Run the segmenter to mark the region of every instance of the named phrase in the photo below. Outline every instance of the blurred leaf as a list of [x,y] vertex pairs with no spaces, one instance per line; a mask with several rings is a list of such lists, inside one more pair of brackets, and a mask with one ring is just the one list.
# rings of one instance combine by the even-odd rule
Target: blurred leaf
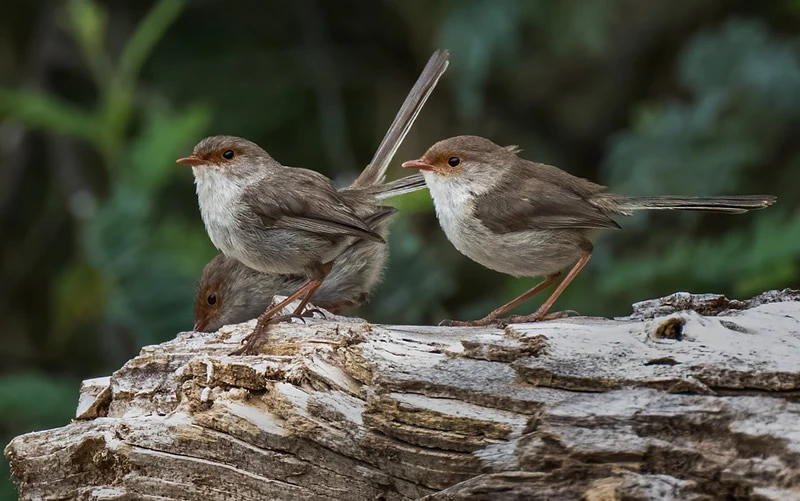
[[134,334],[138,345],[154,343],[170,338],[177,332],[192,327],[192,300],[197,278],[180,273],[176,258],[165,249],[159,247],[153,237],[162,233],[154,230],[153,213],[154,195],[123,184],[117,184],[111,197],[98,208],[96,215],[85,228],[84,246],[90,261],[102,274],[109,286],[107,297],[106,319],[110,323],[123,326]]
[[[713,195],[732,191],[739,183],[739,175],[746,166],[753,163],[762,155],[764,145],[756,137],[748,138],[736,128],[742,122],[724,118],[725,102],[719,94],[707,98],[693,107],[676,104],[672,104],[664,108],[643,113],[644,120],[635,124],[633,130],[619,135],[613,142],[606,163],[608,182],[614,190],[627,194],[654,194]],[[692,179],[693,183],[686,183],[685,179]]]
[[68,0],[66,3],[67,29],[78,44],[82,54],[90,69],[97,85],[101,89],[105,87],[111,77],[111,68],[105,52],[105,38],[107,22],[107,14],[104,6],[92,0]]
[[103,156],[104,162],[109,172],[115,174],[122,166],[119,161],[123,148],[123,143],[126,138],[133,108],[134,89],[115,82],[106,89],[102,96],[99,113],[102,124],[102,140],[97,147]]
[[150,10],[146,16],[138,25],[136,30],[124,48],[120,58],[118,70],[118,77],[124,86],[132,86],[142,66],[147,59],[156,44],[163,36],[169,26],[177,19],[185,4],[185,0],[159,0]]
[[418,213],[428,213],[433,211],[433,202],[427,189],[423,189],[414,192],[386,199],[384,203],[398,209],[398,211],[409,214]]
[[0,117],[17,122],[31,129],[40,129],[50,133],[70,135],[87,140],[96,145],[101,134],[101,130],[94,116],[77,107],[50,95],[0,89]]
[[677,279],[685,288],[691,284],[698,284],[708,288],[732,278],[737,291],[745,296],[762,291],[751,288],[752,284],[764,283],[763,278],[786,276],[787,265],[800,256],[800,214],[786,218],[772,208],[772,213],[765,213],[749,226],[730,230],[721,238],[682,237],[671,241],[669,246],[660,253],[632,256],[616,261],[604,270],[602,281],[596,284],[603,291],[615,293],[629,289],[631,285]]
[[[24,433],[57,427],[67,424],[73,416],[77,403],[79,381],[61,376],[53,377],[38,373],[19,373],[0,377],[0,443],[3,447],[14,437]],[[0,500],[17,500],[16,490],[10,482],[1,481],[0,486]],[[0,479],[4,480],[10,478],[8,464],[4,456],[0,456]]]
[[593,55],[602,55],[607,48],[609,35],[613,32],[610,28],[616,14],[619,3],[612,0],[595,0],[591,2],[583,2],[579,8],[568,2],[550,2],[541,0],[529,1],[523,3],[527,10],[525,18],[530,19],[537,32],[545,33],[548,41],[553,47],[556,54],[564,57],[576,52],[587,53]]
[[2,424],[2,435],[7,436],[67,424],[73,415],[77,402],[79,381],[61,377],[52,377],[37,373],[21,373],[0,377],[0,416],[3,416]]
[[[0,479],[7,479],[7,481],[0,481],[0,501],[16,501],[19,499],[17,491],[12,481],[9,466],[4,456],[0,458]],[[3,443],[8,442],[2,437],[0,437]]]
[[613,139],[604,166],[611,188],[627,194],[664,194],[709,195],[734,192],[741,182],[745,169],[770,156],[789,137],[790,125],[800,119],[800,61],[793,42],[771,39],[761,23],[733,21],[716,31],[699,35],[687,47],[680,59],[681,77],[696,93],[694,101],[687,104],[674,102],[645,108],[638,113],[634,127]]
[[217,252],[206,233],[199,216],[197,221],[188,224],[182,221],[171,219],[164,220],[154,229],[153,246],[172,256],[176,272],[187,277],[199,276],[199,271],[215,256]]
[[111,173],[118,170],[119,154],[132,114],[136,79],[141,68],[157,42],[162,38],[166,30],[178,16],[184,5],[184,0],[160,0],[140,23],[123,50],[112,81],[102,94],[101,114],[104,125],[104,140],[101,150]]
[[49,350],[58,351],[68,342],[68,335],[76,331],[76,327],[101,319],[105,310],[105,300],[107,289],[105,282],[97,270],[84,260],[72,263],[55,279],[53,296],[54,314]]
[[800,13],[800,0],[782,0],[781,5],[790,13]]
[[483,105],[484,85],[492,65],[497,63],[498,58],[510,56],[516,48],[520,21],[519,8],[520,3],[516,0],[472,0],[468,2],[452,2],[440,29],[438,45],[451,50],[451,72],[454,76],[449,80],[455,83],[459,104],[457,109],[463,116],[474,118],[480,113]]
[[[430,320],[430,312],[435,311],[437,316],[441,316],[440,299],[454,292],[456,285],[451,262],[441,262],[437,260],[437,253],[430,252],[431,246],[429,242],[424,243],[411,228],[411,222],[403,212],[393,217],[389,238],[390,262],[383,281],[374,293],[375,300],[359,310],[366,311],[365,317],[375,322],[388,321],[397,323],[416,324]],[[415,284],[411,288],[400,284]],[[443,243],[444,237],[440,234],[440,242]]]
[[797,256],[787,256],[784,261],[780,262],[771,263],[770,266],[756,274],[742,276],[734,285],[736,296],[740,298],[748,298],[775,287],[775,284],[792,284],[795,279],[798,275],[798,268],[795,262]]
[[800,96],[796,90],[800,82],[800,68],[796,45],[779,39],[772,38],[766,25],[756,21],[736,20],[726,23],[720,31],[701,34],[690,43],[680,61],[680,77],[699,97],[725,89],[746,93],[748,98],[757,98],[766,104],[771,100],[773,111],[780,114],[788,112],[795,113],[800,105]]
[[156,109],[149,110],[145,116],[145,121],[140,134],[130,143],[128,168],[122,173],[127,182],[146,192],[153,192],[168,182],[171,177],[182,171],[175,161],[182,149],[201,135],[210,122],[210,111],[205,106],[194,106],[181,113],[172,114]]

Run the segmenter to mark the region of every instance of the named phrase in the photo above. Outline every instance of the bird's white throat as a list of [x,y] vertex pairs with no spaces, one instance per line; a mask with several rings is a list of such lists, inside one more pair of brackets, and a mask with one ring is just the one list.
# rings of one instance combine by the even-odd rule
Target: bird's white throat
[[459,175],[444,176],[428,171],[422,171],[433,200],[438,220],[447,237],[456,248],[463,252],[467,242],[462,241],[470,234],[466,227],[474,225],[474,218],[475,196],[484,193],[488,187],[482,189],[477,186],[473,186]]
[[212,167],[204,166],[202,167],[193,167],[200,211],[208,234],[213,244],[224,253],[228,253],[235,244],[232,230],[237,224],[237,214],[243,193],[253,180],[227,175],[219,169]]

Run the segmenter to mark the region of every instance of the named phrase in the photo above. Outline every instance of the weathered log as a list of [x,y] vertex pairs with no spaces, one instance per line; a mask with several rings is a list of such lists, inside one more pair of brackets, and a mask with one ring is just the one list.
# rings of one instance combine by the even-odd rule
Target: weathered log
[[372,325],[357,319],[336,318],[275,326],[260,356],[228,356],[254,323],[222,328],[218,334],[182,333],[173,341],[146,348],[113,375],[84,382],[75,421],[65,427],[16,437],[5,450],[22,499],[418,499],[745,499],[800,499],[800,293],[788,291],[766,293],[749,301],[730,301],[722,297],[679,294],[635,305],[633,316],[614,320],[582,317],[500,328],[461,328]]

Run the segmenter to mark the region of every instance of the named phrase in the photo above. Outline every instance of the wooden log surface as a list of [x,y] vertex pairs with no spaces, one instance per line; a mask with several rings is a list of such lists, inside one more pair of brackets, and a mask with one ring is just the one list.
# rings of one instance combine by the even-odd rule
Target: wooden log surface
[[74,421],[65,427],[18,436],[4,449],[22,499],[418,499],[800,499],[800,292],[771,291],[748,301],[732,301],[720,296],[679,294],[634,305],[633,316],[615,319],[579,317],[499,328],[461,328],[375,325],[344,317],[275,326],[258,356],[228,356],[255,323],[224,327],[217,333],[181,333],[172,341],[146,348],[111,376],[84,381]]

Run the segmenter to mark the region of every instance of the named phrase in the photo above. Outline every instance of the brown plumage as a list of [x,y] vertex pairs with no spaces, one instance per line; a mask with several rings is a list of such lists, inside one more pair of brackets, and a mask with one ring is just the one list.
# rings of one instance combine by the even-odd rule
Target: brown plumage
[[314,171],[283,166],[256,144],[244,139],[230,136],[214,136],[201,141],[190,156],[178,159],[178,163],[192,166],[201,214],[208,234],[213,243],[223,254],[260,273],[304,276],[307,282],[279,304],[269,307],[260,317],[255,330],[246,340],[244,347],[234,353],[250,351],[281,309],[295,299],[302,299],[294,314],[300,314],[331,271],[335,262],[349,246],[359,243],[384,244],[380,224],[392,209],[382,205],[378,195],[392,156],[405,136],[448,64],[447,51],[435,51],[404,103],[372,161],[353,184],[353,189],[337,190],[330,179]]
[[628,215],[635,210],[692,210],[740,213],[773,205],[776,197],[768,195],[705,197],[628,197],[607,192],[604,186],[579,178],[552,166],[526,160],[518,156],[520,150],[515,146],[501,147],[487,139],[476,136],[460,136],[437,142],[418,160],[406,162],[403,167],[420,169],[424,175],[436,208],[437,217],[448,238],[461,253],[488,268],[515,276],[545,276],[545,281],[509,303],[498,308],[480,321],[446,323],[464,325],[484,325],[499,321],[501,316],[528,298],[555,282],[565,268],[574,265],[555,291],[533,315],[512,317],[508,322],[545,320],[552,304],[588,261],[593,248],[591,238],[596,230],[621,228],[611,215]]
[[[256,317],[269,305],[275,295],[290,296],[307,282],[304,274],[280,274],[259,272],[219,253],[204,268],[195,299],[194,329],[200,331],[216,331],[223,325],[243,322]],[[331,271],[314,295],[314,304],[338,314],[367,302],[376,285],[380,282],[388,255],[386,245],[370,240],[359,240],[345,249],[333,265]],[[340,191],[347,197],[352,192],[363,195],[365,191],[381,199],[425,188],[424,178],[419,174],[363,189],[350,187]],[[388,208],[365,220],[382,237],[387,237],[389,232],[389,216],[396,210]]]

